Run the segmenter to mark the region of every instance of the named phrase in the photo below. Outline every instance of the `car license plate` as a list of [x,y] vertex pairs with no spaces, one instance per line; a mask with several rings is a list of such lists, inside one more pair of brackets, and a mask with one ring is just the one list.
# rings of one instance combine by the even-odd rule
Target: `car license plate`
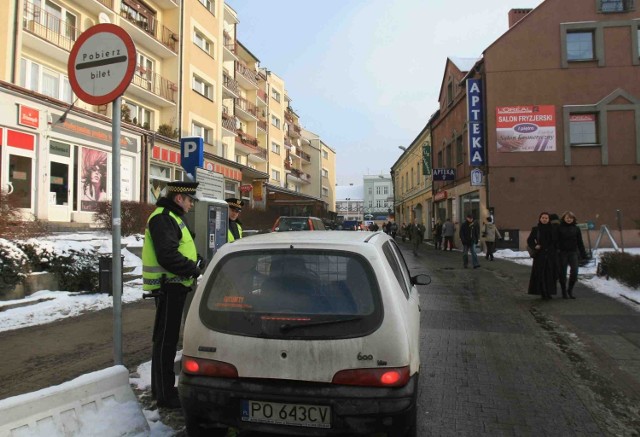
[[297,426],[303,427],[326,428],[331,428],[331,410],[329,406],[278,403],[274,402],[266,402],[247,400],[242,400],[242,421]]

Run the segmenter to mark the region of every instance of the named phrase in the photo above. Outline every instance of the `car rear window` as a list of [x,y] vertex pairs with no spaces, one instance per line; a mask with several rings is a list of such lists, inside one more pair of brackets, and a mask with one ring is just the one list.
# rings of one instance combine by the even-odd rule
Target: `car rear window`
[[199,315],[205,326],[218,331],[250,336],[273,338],[348,338],[362,336],[374,331],[381,324],[382,314],[380,292],[374,272],[366,259],[350,252],[336,251],[289,250],[276,251],[254,251],[231,254],[218,263],[208,279],[199,308]]
[[295,231],[310,230],[309,221],[307,218],[280,218],[277,228],[278,231]]

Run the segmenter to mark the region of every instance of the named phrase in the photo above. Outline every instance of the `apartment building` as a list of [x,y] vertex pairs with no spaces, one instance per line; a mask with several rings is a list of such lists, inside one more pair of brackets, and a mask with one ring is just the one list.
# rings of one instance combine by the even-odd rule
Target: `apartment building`
[[[273,186],[305,203],[309,200],[304,188],[312,185],[329,189],[318,170],[318,181],[311,181],[304,170],[309,161],[300,142],[300,120],[289,107],[284,80],[260,65],[259,58],[238,40],[239,19],[235,11],[222,1],[214,0],[14,0],[0,3],[0,19],[10,44],[0,48],[0,106],[0,187],[20,199],[25,215],[49,221],[91,223],[97,202],[109,199],[112,177],[121,178],[122,199],[155,202],[170,180],[187,178],[180,159],[180,137],[202,137],[204,144],[204,164],[200,171],[217,180],[224,197],[241,197],[255,209],[269,209],[267,187]],[[137,51],[136,68],[132,82],[122,97],[121,167],[115,176],[111,168],[111,128],[112,104],[95,106],[76,99],[69,84],[67,63],[72,46],[82,32],[95,24],[108,22],[120,26],[131,36]],[[325,204],[323,211],[335,210],[334,201],[319,188],[313,199]],[[327,164],[331,174],[335,173],[335,159]]]
[[382,220],[387,221],[392,213],[394,205],[393,204],[394,195],[393,188],[393,179],[388,175],[378,174],[380,175],[363,175],[364,215],[365,220]]

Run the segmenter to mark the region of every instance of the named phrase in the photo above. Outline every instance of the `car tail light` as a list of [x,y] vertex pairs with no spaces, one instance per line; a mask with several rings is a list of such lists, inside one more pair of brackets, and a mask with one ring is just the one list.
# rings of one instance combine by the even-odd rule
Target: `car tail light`
[[237,378],[238,374],[237,369],[231,364],[219,361],[183,356],[182,363],[182,368],[185,373],[194,375],[229,378]]
[[332,383],[336,384],[377,387],[398,387],[406,385],[409,380],[409,366],[397,368],[369,368],[342,370],[336,373],[333,378]]

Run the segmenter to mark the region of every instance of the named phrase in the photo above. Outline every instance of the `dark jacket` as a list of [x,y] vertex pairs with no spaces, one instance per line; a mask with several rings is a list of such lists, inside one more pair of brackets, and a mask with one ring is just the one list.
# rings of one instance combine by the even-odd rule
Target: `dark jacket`
[[[195,262],[185,257],[178,251],[178,247],[182,238],[182,231],[176,221],[168,214],[157,214],[148,223],[150,234],[152,238],[158,262],[163,268],[172,273],[179,276],[190,277],[197,277],[199,271]],[[156,204],[159,207],[163,207],[179,216],[184,216],[184,210],[174,202],[162,196]]]
[[558,249],[562,252],[578,252],[582,258],[587,258],[586,252],[582,238],[581,230],[576,226],[575,222],[570,224],[563,221],[559,227],[558,232]]
[[478,224],[474,221],[470,223],[466,219],[462,224],[460,228],[459,234],[462,244],[466,246],[469,246],[478,242],[479,238],[479,228]]
[[538,226],[533,227],[527,239],[527,243],[529,247],[534,248],[538,243],[541,247],[534,256],[528,291],[529,294],[546,295],[552,295],[557,293],[556,288],[558,271],[557,270],[558,263],[557,252],[557,233],[555,229],[555,225],[538,223]]

